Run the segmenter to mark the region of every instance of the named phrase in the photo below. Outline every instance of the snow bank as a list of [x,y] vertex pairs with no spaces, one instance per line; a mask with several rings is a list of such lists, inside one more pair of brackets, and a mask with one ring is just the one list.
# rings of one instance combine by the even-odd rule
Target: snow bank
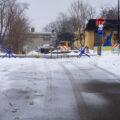
[[92,64],[98,65],[98,66],[107,70],[115,74],[120,77],[120,56],[119,56],[116,54],[111,54],[109,51],[107,54],[107,52],[104,54],[100,57],[101,56],[93,57],[92,60]]
[[32,51],[27,54],[28,55],[38,55],[39,53],[40,52]]
[[68,53],[68,55],[79,55],[79,53],[75,53],[74,51],[70,51],[72,52]]
[[[102,56],[99,56],[91,50],[90,53],[87,53],[92,56],[89,58],[87,56],[83,56],[80,58],[70,58],[62,59],[62,61],[67,63],[71,62],[75,63],[74,62],[79,64],[83,63],[81,64],[91,64],[96,65],[116,75],[119,77],[120,77],[120,54],[119,56],[117,52],[117,54],[113,54],[112,52],[104,52],[103,51]],[[69,54],[74,54],[75,56],[75,53],[71,53]],[[78,54],[77,52],[76,54]]]
[[[83,56],[80,58],[75,57],[73,58],[61,58],[56,60],[61,61],[65,61],[66,63],[69,62],[67,63],[72,62],[77,62],[79,64],[91,64],[96,65],[109,71],[115,74],[120,77],[119,70],[120,72],[120,55],[116,54],[114,54],[111,52],[104,52],[102,55],[102,56],[95,55],[90,57],[89,59],[87,56]],[[15,58],[17,59],[12,58],[8,59],[10,58],[0,58],[0,67],[1,65],[0,69],[4,69],[4,68],[8,69],[10,65],[11,67],[11,64],[13,69],[14,69],[19,65],[21,64],[26,65],[24,64],[28,65],[28,62],[32,61],[30,62],[35,61],[33,60],[37,58],[28,59],[26,58],[20,59],[22,58]],[[40,53],[33,51],[28,54],[30,55],[36,55]],[[78,53],[71,52],[71,53],[68,54],[71,55],[76,55],[76,56],[80,54]],[[88,54],[93,55],[93,51],[89,51],[91,52]],[[52,54],[48,54],[49,57]],[[44,59],[40,59],[42,63],[42,60],[44,60]],[[49,58],[48,61],[50,60]],[[39,65],[39,62],[38,63]]]
[[0,55],[5,55],[7,53],[4,53],[0,51]]

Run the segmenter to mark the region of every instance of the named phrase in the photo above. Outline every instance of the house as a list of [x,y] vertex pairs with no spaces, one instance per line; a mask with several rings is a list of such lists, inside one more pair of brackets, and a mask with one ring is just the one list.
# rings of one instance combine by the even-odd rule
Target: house
[[[100,43],[98,32],[98,27],[96,25],[96,19],[90,19],[87,24],[86,27],[81,28],[76,32],[75,33],[76,38],[75,37],[74,46],[77,46],[79,48],[82,46],[86,46],[90,49],[92,49]],[[117,42],[118,26],[118,20],[106,20],[106,26],[103,28],[102,43],[103,46],[112,47],[113,44]],[[76,39],[78,35],[80,36],[78,38],[80,39]],[[83,37],[80,37],[81,36]]]
[[[115,43],[117,43],[118,29],[118,20],[106,20],[106,24],[104,28],[103,29],[102,42],[102,46],[113,47],[111,46]],[[100,41],[99,42],[98,27],[96,25],[96,19],[91,19],[90,21],[89,19],[87,26],[86,24],[85,33],[85,46],[87,46],[90,48],[88,49],[92,49],[95,47],[93,46],[98,46],[98,45]]]
[[29,51],[30,50],[36,50],[43,46],[44,45],[51,46],[52,44],[52,33],[42,33],[32,32],[27,35],[28,37],[27,36],[28,39],[24,47],[25,48]]

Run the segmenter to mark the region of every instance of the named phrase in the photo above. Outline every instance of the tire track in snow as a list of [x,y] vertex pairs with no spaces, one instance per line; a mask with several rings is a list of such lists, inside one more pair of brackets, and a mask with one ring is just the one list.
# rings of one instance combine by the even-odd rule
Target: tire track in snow
[[53,96],[52,95],[52,75],[50,69],[50,68],[47,62],[44,61],[44,65],[47,73],[46,76],[47,74],[46,78],[47,82],[47,88],[45,100],[46,101],[45,104],[46,102],[45,107],[45,111],[47,114],[47,120],[51,120],[51,115],[50,106],[52,103],[53,98],[52,100]]
[[73,91],[76,101],[79,113],[80,117],[80,120],[82,119],[83,120],[87,120],[87,114],[88,110],[87,112],[87,106],[78,88],[77,87],[76,83],[74,82],[75,80],[72,74],[64,64],[60,63],[59,63],[61,67],[62,67],[65,72],[65,73],[68,77],[68,78],[70,81]]

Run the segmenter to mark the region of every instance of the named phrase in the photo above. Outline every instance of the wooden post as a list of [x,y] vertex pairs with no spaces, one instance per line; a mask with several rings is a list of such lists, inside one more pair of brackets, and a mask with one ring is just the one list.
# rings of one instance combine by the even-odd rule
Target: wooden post
[[98,54],[99,55],[101,56],[101,46],[98,46],[98,52],[97,50]]
[[102,41],[102,35],[99,35],[99,39],[98,42],[99,40],[98,50],[97,51],[98,55],[102,56],[101,55],[101,51]]

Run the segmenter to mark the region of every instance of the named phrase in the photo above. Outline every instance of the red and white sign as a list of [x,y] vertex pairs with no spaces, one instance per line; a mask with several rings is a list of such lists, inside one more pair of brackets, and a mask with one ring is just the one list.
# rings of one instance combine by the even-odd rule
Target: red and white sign
[[103,30],[103,25],[101,24],[98,25],[98,30]]
[[68,50],[70,48],[67,46],[62,46],[61,45],[60,50]]
[[103,25],[103,28],[106,24],[106,21],[104,19],[100,18],[101,19],[97,19],[96,22],[96,26],[99,27],[99,25]]
[[112,47],[115,48],[119,48],[119,44],[113,44]]

